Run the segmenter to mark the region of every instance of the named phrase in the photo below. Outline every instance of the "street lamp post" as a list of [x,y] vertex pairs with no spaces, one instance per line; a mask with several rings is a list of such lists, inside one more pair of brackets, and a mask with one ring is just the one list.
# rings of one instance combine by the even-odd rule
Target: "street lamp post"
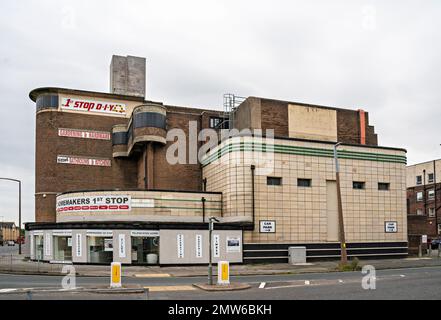
[[9,178],[4,178],[0,177],[0,180],[5,180],[10,181],[17,182],[19,186],[19,253],[21,256],[22,251],[21,244],[21,180]]
[[334,157],[336,176],[337,199],[338,206],[339,228],[339,235],[341,250],[341,263],[346,265],[347,261],[347,255],[345,237],[344,225],[342,205],[341,194],[340,181],[340,177],[339,172],[340,174],[338,159],[337,148],[341,143],[339,142],[334,145]]
[[218,219],[214,217],[210,217],[209,220],[209,257],[208,276],[208,284],[211,285],[213,284],[212,273],[212,232],[215,220],[216,222],[220,222],[219,221]]

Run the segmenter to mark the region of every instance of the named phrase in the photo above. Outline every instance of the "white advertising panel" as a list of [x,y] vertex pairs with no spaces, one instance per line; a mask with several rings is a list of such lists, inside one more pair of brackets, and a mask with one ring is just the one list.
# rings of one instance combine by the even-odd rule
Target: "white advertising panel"
[[226,249],[227,253],[233,253],[240,252],[241,250],[241,240],[239,236],[235,237],[227,237],[226,240]]
[[51,235],[49,233],[45,233],[44,236],[44,243],[45,255],[47,256],[51,256],[52,249],[51,248]]
[[109,238],[111,239],[104,239],[104,251],[113,251],[113,238]]
[[202,235],[197,233],[195,241],[196,240],[195,246],[196,250],[196,258],[202,258]]
[[131,211],[131,196],[127,195],[98,195],[96,196],[83,196],[64,198],[57,200],[57,204],[56,207],[57,213],[62,212],[76,212],[99,211]]
[[126,256],[126,251],[125,234],[119,234],[118,237],[119,256],[121,258],[125,258]]
[[126,105],[122,103],[118,102],[107,101],[87,100],[86,99],[70,98],[66,97],[61,99],[61,110],[77,111],[82,112],[87,112],[93,114],[98,114],[116,116],[124,117],[126,114]]
[[184,258],[184,235],[182,234],[178,234],[177,237],[177,252],[178,258]]
[[82,235],[78,233],[77,235],[76,233],[76,255],[77,257],[81,257],[82,255]]
[[220,257],[220,235],[216,234],[214,235],[213,236],[213,257]]
[[110,167],[111,165],[111,160],[109,159],[100,159],[83,157],[75,156],[70,156],[58,155],[57,158],[57,163],[62,164],[80,165],[97,166]]

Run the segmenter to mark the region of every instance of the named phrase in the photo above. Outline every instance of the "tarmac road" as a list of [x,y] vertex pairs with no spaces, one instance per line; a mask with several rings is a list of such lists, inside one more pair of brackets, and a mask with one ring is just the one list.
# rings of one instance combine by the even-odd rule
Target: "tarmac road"
[[[441,267],[425,267],[421,268],[395,269],[391,270],[380,270],[376,272],[375,277],[376,288],[372,290],[366,290],[362,288],[362,279],[365,275],[360,272],[341,272],[289,275],[245,276],[231,277],[231,281],[248,283],[252,285],[251,289],[240,291],[206,292],[192,287],[192,283],[201,283],[207,281],[206,277],[195,277],[123,278],[123,284],[138,284],[144,287],[150,287],[150,299],[170,299],[185,300],[202,299],[225,300],[248,299],[254,300],[265,299],[290,299],[294,300],[309,299],[414,299],[441,299]],[[62,277],[56,276],[0,274],[0,299],[23,299],[19,295],[1,293],[13,288],[29,288],[56,287],[61,288]],[[81,287],[107,285],[110,279],[103,277],[76,277],[76,286]],[[73,297],[64,291],[56,295],[56,299],[69,299]],[[96,299],[89,294],[76,294],[74,299]],[[139,295],[118,296],[118,299],[142,299]],[[99,299],[115,299],[115,296],[105,296],[101,295]],[[46,299],[54,299],[53,295],[39,298]]]

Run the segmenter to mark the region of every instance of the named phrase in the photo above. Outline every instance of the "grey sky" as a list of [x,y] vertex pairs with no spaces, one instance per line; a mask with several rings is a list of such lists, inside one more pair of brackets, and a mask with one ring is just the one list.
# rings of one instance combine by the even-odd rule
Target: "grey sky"
[[[0,110],[0,175],[23,179],[23,221],[34,221],[34,173],[35,107],[27,95],[34,87],[55,86],[108,92],[108,65],[112,54],[143,56],[147,58],[147,98],[177,105],[201,107],[222,108],[222,94],[228,92],[244,96],[258,96],[350,108],[362,108],[369,111],[371,124],[375,125],[381,145],[407,148],[409,164],[441,157],[441,126],[437,123],[441,116],[441,21],[441,2],[435,1],[202,1],[75,1],[4,1],[0,2],[0,95],[2,99]],[[0,220],[17,220],[17,185],[0,181]]]

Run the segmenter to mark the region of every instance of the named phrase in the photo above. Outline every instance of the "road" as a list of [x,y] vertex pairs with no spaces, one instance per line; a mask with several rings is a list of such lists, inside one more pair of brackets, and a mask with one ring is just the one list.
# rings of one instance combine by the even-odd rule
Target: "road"
[[[251,289],[241,291],[219,292],[207,292],[192,287],[192,283],[201,283],[207,281],[205,277],[123,278],[123,284],[137,284],[150,288],[150,299],[156,299],[199,300],[197,299],[228,300],[249,299],[253,300],[266,299],[385,299],[441,299],[441,267],[427,267],[406,269],[382,270],[376,272],[376,287],[373,291],[363,289],[361,283],[364,275],[360,272],[326,273],[291,275],[245,276],[232,277],[230,281],[248,283],[252,285]],[[14,288],[24,288],[61,287],[62,276],[18,275],[1,274],[0,277],[0,299],[11,299],[14,295],[1,294],[5,289]],[[110,279],[103,277],[77,277],[76,285],[80,287],[107,285]],[[90,295],[76,295],[76,298],[89,299]],[[139,296],[127,296],[118,298],[139,299]],[[63,299],[64,293],[60,293],[57,297]],[[100,297],[107,299],[104,295]]]

